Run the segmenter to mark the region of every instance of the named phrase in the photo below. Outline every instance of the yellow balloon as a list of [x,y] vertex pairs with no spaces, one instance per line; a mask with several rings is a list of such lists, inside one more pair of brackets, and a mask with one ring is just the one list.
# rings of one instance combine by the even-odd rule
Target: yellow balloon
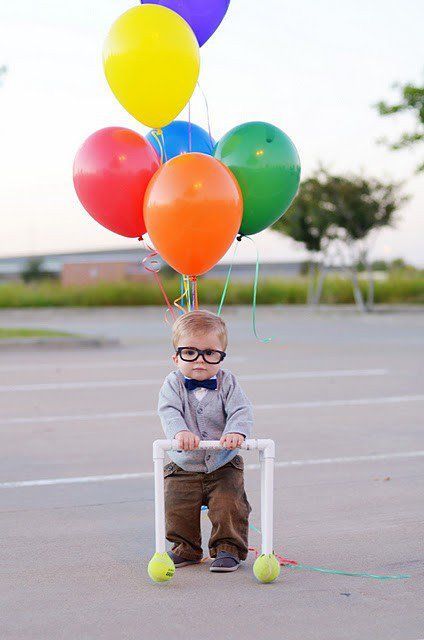
[[103,52],[103,61],[105,74],[110,87],[118,100],[127,111],[143,124],[152,128],[160,128],[170,123],[178,115],[188,102],[195,88],[199,73],[200,59],[198,42],[191,28],[178,14],[163,6],[150,4],[145,4],[132,8],[120,16],[113,24],[106,39]]

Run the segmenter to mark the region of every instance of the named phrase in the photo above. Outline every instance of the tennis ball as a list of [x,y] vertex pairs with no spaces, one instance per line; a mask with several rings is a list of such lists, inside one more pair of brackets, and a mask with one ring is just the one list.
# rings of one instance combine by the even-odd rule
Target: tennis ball
[[155,582],[165,582],[171,580],[174,575],[175,571],[175,566],[168,553],[164,552],[165,553],[155,553],[148,565],[148,573],[151,579]]
[[254,564],[253,571],[255,576],[260,582],[265,583],[269,583],[275,580],[279,576],[280,572],[280,566],[278,561],[274,554],[261,554],[256,560]]

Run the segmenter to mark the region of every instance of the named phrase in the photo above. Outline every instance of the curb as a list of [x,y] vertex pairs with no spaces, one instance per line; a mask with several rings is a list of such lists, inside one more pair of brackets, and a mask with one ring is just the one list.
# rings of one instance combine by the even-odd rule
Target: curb
[[49,338],[43,337],[37,338],[0,339],[0,352],[11,350],[26,350],[39,349],[43,350],[54,349],[81,348],[98,348],[116,346],[120,346],[121,342],[117,339],[111,338],[94,337],[90,338],[72,337],[68,338],[64,337],[53,337]]

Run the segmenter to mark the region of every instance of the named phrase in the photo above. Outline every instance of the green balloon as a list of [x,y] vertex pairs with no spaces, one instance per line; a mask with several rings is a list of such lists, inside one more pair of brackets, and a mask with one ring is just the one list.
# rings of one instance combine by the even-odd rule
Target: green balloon
[[244,235],[251,235],[259,232],[271,225],[285,213],[292,202],[298,190],[300,181],[300,160],[295,146],[285,133],[273,125],[262,122],[249,122],[233,128],[217,144],[214,155],[230,169],[237,179],[243,195],[244,209],[240,233]]

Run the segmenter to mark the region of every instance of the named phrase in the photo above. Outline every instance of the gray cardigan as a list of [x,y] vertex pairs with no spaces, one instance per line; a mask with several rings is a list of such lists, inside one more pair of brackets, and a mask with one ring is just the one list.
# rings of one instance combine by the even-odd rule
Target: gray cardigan
[[[207,390],[202,399],[198,400],[193,391],[188,391],[184,385],[184,376],[178,369],[167,376],[159,393],[158,412],[166,438],[173,439],[179,431],[188,429],[202,440],[220,440],[223,434],[238,432],[248,438],[251,434],[253,423],[253,415],[252,406],[233,374],[229,371],[219,370],[217,374],[217,390]],[[210,473],[227,463],[238,453],[239,449],[232,450],[217,450],[171,451],[167,454],[175,463],[186,471]]]

